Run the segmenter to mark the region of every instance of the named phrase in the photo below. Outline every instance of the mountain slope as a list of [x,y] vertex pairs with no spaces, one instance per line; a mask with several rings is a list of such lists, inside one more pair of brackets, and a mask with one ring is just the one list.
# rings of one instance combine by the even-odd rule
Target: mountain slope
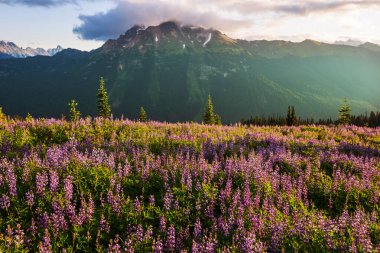
[[47,56],[52,56],[64,49],[60,46],[56,46],[58,47],[46,50],[42,48],[38,48],[34,49],[29,47],[25,48],[25,49],[18,46],[14,43],[12,42],[0,41],[0,53],[4,54],[9,55],[15,58],[22,58],[40,55]]
[[25,115],[28,111],[37,116],[57,116],[68,113],[68,101],[72,99],[79,101],[79,108],[84,115],[96,115],[96,96],[99,76],[105,78],[114,115],[136,118],[140,107],[143,106],[151,119],[174,121],[201,120],[204,105],[208,95],[212,96],[216,111],[221,115],[224,122],[232,122],[254,114],[259,115],[284,114],[288,105],[295,105],[298,115],[305,117],[336,117],[337,109],[344,97],[348,98],[355,113],[380,109],[380,55],[365,48],[327,44],[309,40],[299,43],[280,41],[250,41],[234,40],[215,30],[198,27],[182,26],[174,22],[166,22],[158,26],[147,27],[135,26],[117,39],[108,41],[100,48],[89,53],[72,50],[65,50],[53,57],[36,57],[24,59],[0,60],[0,104],[7,113]]

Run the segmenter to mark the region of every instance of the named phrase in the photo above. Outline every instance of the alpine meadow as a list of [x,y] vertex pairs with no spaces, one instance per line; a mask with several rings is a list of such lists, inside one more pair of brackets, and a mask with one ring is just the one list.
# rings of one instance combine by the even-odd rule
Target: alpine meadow
[[240,253],[331,252],[380,253],[380,35],[377,30],[380,23],[380,2],[363,0],[348,1],[334,0],[269,1],[247,0],[194,1],[72,0],[0,0],[0,168],[0,252],[38,252],[177,253]]

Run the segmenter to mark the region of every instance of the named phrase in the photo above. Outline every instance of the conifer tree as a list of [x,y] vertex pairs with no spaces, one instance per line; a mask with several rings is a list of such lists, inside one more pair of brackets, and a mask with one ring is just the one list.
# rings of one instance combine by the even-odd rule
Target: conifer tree
[[345,98],[339,110],[338,123],[343,125],[347,125],[350,124],[351,116],[351,109],[347,102],[347,99]]
[[204,123],[207,124],[213,125],[215,122],[215,116],[214,112],[213,105],[210,94],[208,97],[207,103],[205,108],[205,112],[203,118]]
[[110,118],[111,116],[111,109],[108,100],[107,89],[106,91],[105,83],[103,77],[101,77],[99,83],[99,87],[97,96],[98,100],[98,113],[100,117],[106,118]]
[[3,109],[4,108],[0,107],[0,122],[6,121],[7,119],[7,115],[5,115],[4,111],[3,113]]
[[297,125],[297,120],[298,122],[297,117],[295,111],[295,109],[293,105],[291,108],[291,125]]
[[139,121],[142,122],[146,122],[147,120],[147,116],[146,112],[143,107],[140,108]]
[[220,115],[216,114],[215,113],[214,120],[214,124],[217,125],[222,125],[221,119]]
[[31,114],[28,112],[26,117],[25,120],[29,122],[32,121],[33,118]]
[[5,121],[7,117],[6,116],[3,112],[2,107],[0,107],[0,121]]
[[286,120],[287,125],[290,126],[292,125],[291,111],[291,107],[289,105],[288,108]]
[[81,115],[80,111],[78,110],[77,109],[78,104],[75,100],[71,100],[70,104],[69,102],[70,110],[70,120],[74,122],[78,120],[79,120],[79,119]]

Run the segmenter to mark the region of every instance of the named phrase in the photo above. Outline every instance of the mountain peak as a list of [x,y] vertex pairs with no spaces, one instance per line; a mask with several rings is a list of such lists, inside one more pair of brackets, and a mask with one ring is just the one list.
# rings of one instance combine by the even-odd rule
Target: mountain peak
[[374,43],[368,42],[366,42],[362,44],[357,47],[368,49],[366,50],[370,50],[376,52],[380,52],[380,45]]
[[40,55],[47,56],[52,56],[64,49],[60,45],[55,48],[46,50],[42,48],[38,48],[34,49],[30,47],[26,47],[25,49],[16,45],[15,43],[7,41],[0,41],[0,53],[6,54],[16,58],[22,58]]
[[176,30],[180,30],[181,26],[179,22],[175,21],[167,21],[165,22],[164,22],[158,25],[158,26],[161,30],[161,31],[165,32],[166,31]]
[[127,49],[136,48],[142,52],[145,52],[147,48],[153,48],[157,49],[160,48],[185,50],[187,47],[198,48],[204,48],[218,44],[235,44],[235,41],[219,31],[211,28],[204,28],[199,26],[187,25],[183,25],[176,21],[167,21],[155,26],[149,26],[146,29],[144,25],[136,25],[130,28],[126,33],[115,40],[109,40],[102,46],[102,50],[106,51],[120,49]]
[[314,40],[310,39],[306,39],[300,43],[305,44],[315,45],[319,46],[323,44],[324,43]]

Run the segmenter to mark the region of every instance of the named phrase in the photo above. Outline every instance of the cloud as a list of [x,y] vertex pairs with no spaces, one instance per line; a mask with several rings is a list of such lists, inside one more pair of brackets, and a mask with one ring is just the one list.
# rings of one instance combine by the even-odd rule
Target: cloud
[[32,7],[39,6],[46,7],[50,7],[68,4],[77,4],[77,0],[0,0],[0,4],[17,5],[24,5]]
[[[290,0],[244,0],[159,0],[155,1],[149,0],[107,0],[115,2],[114,9],[92,15],[79,15],[80,23],[72,29],[80,39],[101,41],[117,37],[122,34],[135,24],[155,25],[168,20],[176,20],[185,24],[192,24],[215,28],[233,37],[246,38],[253,35],[258,36],[257,31],[269,34],[274,26],[282,27],[284,32],[283,36],[288,36],[287,28],[282,26],[291,20],[296,21],[299,17],[304,18],[313,17],[307,20],[308,25],[303,26],[312,29],[317,25],[324,26],[323,19],[328,16],[337,15],[339,20],[332,25],[348,32],[354,28],[344,28],[342,22],[351,18],[356,25],[360,25],[361,21],[351,14],[359,10],[380,10],[380,0],[302,0],[298,1]],[[63,0],[68,1],[91,1],[89,0]],[[94,2],[103,0],[90,0]],[[311,31],[302,31],[307,33]]]
[[306,15],[314,13],[327,12],[342,11],[356,9],[354,8],[380,7],[380,1],[376,0],[341,0],[337,1],[325,0],[313,1],[309,0],[299,1],[295,4],[295,1],[271,1],[271,0],[263,2],[251,1],[243,1],[235,2],[227,0],[223,1],[227,3],[228,8],[237,12],[244,15],[257,13],[258,12],[270,12],[286,14],[297,15]]
[[136,24],[155,25],[168,20],[176,20],[186,24],[193,24],[208,27],[212,27],[226,31],[241,28],[252,27],[252,21],[246,20],[238,20],[223,16],[208,9],[193,8],[186,4],[179,4],[167,1],[145,1],[136,2],[124,1],[119,3],[116,7],[104,13],[100,13],[93,15],[84,15],[78,16],[82,23],[74,28],[73,32],[83,39],[92,40],[105,40],[116,37],[124,33],[131,27]]

